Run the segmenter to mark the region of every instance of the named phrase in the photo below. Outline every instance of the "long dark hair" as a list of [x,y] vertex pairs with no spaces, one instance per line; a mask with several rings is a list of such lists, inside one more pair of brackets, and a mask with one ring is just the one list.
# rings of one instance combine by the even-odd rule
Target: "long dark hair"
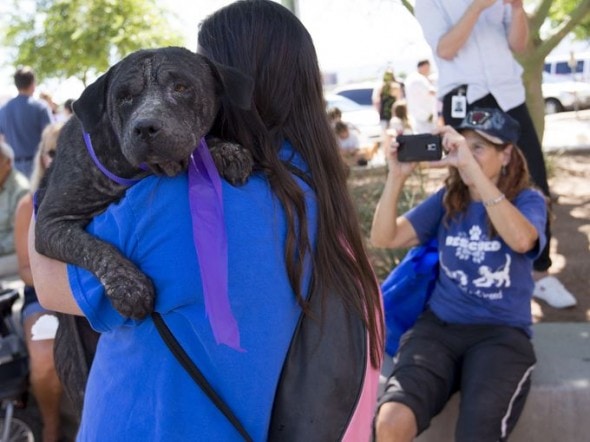
[[[521,151],[516,145],[512,145],[511,155],[508,164],[504,167],[497,185],[498,189],[505,195],[507,200],[513,201],[521,191],[532,186],[529,176],[529,172],[526,161]],[[449,174],[445,181],[446,190],[443,202],[446,213],[444,218],[446,222],[464,213],[471,200],[468,188],[462,180],[456,168],[450,168]],[[500,145],[491,143],[482,137],[480,137],[482,141],[492,146],[499,152],[503,151],[511,144],[504,144]],[[489,226],[490,236],[495,236],[497,233],[488,217],[487,221]]]
[[[252,77],[255,81],[251,111],[238,109],[225,100],[212,134],[240,143],[251,149],[258,170],[264,173],[287,214],[288,226],[285,254],[288,275],[301,307],[308,312],[302,293],[302,276],[306,256],[311,257],[313,264],[311,291],[324,297],[330,290],[342,296],[345,305],[358,312],[363,319],[370,337],[370,359],[373,367],[378,367],[382,353],[383,330],[379,288],[364,247],[356,212],[347,188],[346,174],[326,112],[318,60],[311,37],[299,20],[283,6],[269,0],[243,0],[231,4],[215,12],[201,23],[198,40],[199,50],[213,61],[233,67]],[[307,233],[308,227],[304,194],[292,175],[292,169],[278,157],[279,148],[285,140],[289,141],[309,167],[308,181],[316,194],[318,209],[317,245],[313,253]]]

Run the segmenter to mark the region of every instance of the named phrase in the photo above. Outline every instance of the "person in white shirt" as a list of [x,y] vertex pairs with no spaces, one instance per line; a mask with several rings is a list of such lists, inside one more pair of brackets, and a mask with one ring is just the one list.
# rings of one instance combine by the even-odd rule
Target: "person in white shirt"
[[409,115],[412,117],[415,133],[429,133],[436,127],[437,117],[437,105],[436,90],[429,78],[431,67],[429,60],[420,60],[417,65],[417,70],[409,75],[405,81],[405,92],[408,110]]
[[[528,19],[521,0],[416,0],[414,13],[433,52],[438,69],[438,95],[443,104],[442,115],[446,125],[457,126],[473,107],[500,108],[520,123],[521,135],[517,143],[526,158],[531,177],[535,185],[550,199],[546,168],[540,141],[535,129],[525,101],[525,91],[521,76],[523,70],[512,54],[524,52],[528,39]],[[557,308],[570,307],[576,304],[576,299],[555,277],[547,275],[551,264],[549,239],[545,248],[534,264],[536,282],[534,296]],[[552,237],[548,221],[546,231],[547,238]]]

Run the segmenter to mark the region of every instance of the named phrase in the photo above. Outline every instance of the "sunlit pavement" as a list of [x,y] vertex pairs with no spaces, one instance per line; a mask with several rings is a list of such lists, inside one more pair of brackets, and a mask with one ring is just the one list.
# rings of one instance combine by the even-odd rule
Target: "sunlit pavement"
[[545,116],[545,128],[543,140],[543,150],[547,152],[565,150],[583,150],[590,149],[590,110],[584,110],[576,112],[563,112]]

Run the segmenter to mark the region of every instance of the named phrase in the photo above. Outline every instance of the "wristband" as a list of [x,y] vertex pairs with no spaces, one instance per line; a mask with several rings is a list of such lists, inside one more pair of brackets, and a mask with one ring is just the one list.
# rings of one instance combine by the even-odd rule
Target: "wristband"
[[494,206],[498,204],[506,198],[504,194],[502,193],[497,197],[483,202],[483,204],[485,207],[489,207]]

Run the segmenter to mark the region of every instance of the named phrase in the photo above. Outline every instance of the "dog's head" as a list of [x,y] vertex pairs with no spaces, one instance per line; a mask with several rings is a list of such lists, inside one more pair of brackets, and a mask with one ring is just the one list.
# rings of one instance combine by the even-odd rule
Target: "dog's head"
[[[253,86],[252,79],[231,68],[214,64],[203,56],[178,46],[134,52],[113,66],[93,83],[87,87],[73,105],[75,115],[81,122],[86,132],[101,130],[100,125],[108,123],[119,140],[122,154],[134,167],[144,163],[156,174],[174,175],[185,169],[190,155],[202,137],[210,130],[219,108],[220,96],[224,93],[238,108],[249,109]],[[95,146],[96,151],[100,150],[102,146]]]

